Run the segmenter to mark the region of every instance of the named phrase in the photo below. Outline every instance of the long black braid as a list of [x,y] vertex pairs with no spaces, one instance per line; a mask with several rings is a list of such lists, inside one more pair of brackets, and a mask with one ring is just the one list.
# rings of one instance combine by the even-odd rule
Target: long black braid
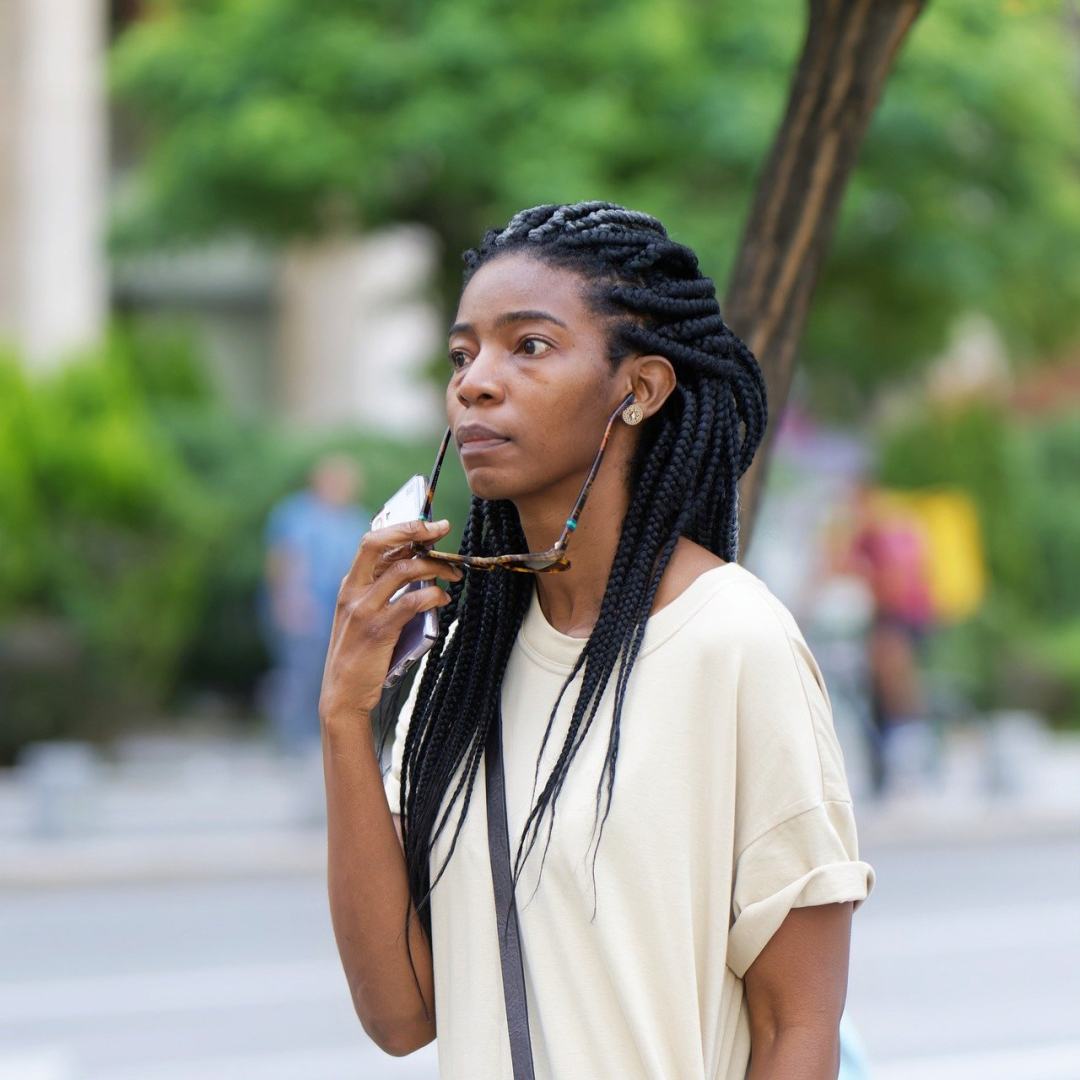
[[[582,681],[562,750],[524,825],[514,866],[514,885],[536,840],[545,808],[551,809],[545,856],[557,799],[573,757],[587,733],[617,663],[614,709],[605,764],[596,793],[595,831],[603,782],[607,774],[607,802],[596,850],[612,800],[623,700],[660,581],[680,536],[685,536],[730,561],[737,561],[739,548],[738,482],[763,438],[767,417],[765,383],[754,355],[723,321],[712,280],[702,274],[693,250],[672,240],[656,218],[608,202],[592,201],[568,205],[541,205],[517,213],[503,229],[488,229],[479,247],[464,252],[465,284],[484,263],[509,252],[521,252],[581,275],[590,307],[608,322],[609,358],[614,366],[628,355],[657,354],[668,357],[677,374],[677,386],[659,411],[645,422],[630,471],[633,510],[625,518],[598,619],[550,714],[539,757],[543,754],[561,698],[580,672]],[[431,940],[430,894],[452,857],[470,801],[490,726],[495,720],[504,672],[535,587],[531,575],[498,572],[472,573],[449,587],[451,602],[439,612],[439,638],[427,657],[403,749],[400,811],[411,899]],[[525,537],[513,503],[473,497],[460,551],[488,555],[525,550]],[[429,855],[463,789],[464,801],[446,860],[432,883]],[[460,777],[440,821],[436,821],[451,782],[464,760]]]

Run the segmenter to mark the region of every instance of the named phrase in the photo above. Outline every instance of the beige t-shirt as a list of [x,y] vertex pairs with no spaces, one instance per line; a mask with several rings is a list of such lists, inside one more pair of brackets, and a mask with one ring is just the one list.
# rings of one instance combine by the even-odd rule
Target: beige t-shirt
[[[537,1078],[619,1077],[623,1080],[743,1080],[750,1056],[750,1033],[742,977],[791,908],[867,898],[875,881],[872,867],[859,859],[852,803],[823,678],[790,612],[754,574],[735,562],[710,569],[649,619],[623,707],[612,804],[596,856],[596,915],[592,879],[596,793],[609,740],[616,677],[612,676],[597,715],[573,761],[556,805],[554,827],[539,887],[533,896],[548,831],[548,815],[521,874],[517,894],[532,1044]],[[499,1080],[512,1078],[486,831],[485,764],[481,762],[461,835],[444,876],[432,893],[432,941],[441,1080]],[[561,634],[547,622],[535,595],[514,646],[502,686],[507,812],[513,860],[534,795],[536,761],[551,707],[585,640]],[[564,740],[581,673],[565,694],[544,751],[536,790],[541,791]],[[393,812],[397,811],[403,741],[412,706],[411,695],[399,717],[385,789]],[[431,854],[432,879],[443,865],[461,810],[460,798]]]

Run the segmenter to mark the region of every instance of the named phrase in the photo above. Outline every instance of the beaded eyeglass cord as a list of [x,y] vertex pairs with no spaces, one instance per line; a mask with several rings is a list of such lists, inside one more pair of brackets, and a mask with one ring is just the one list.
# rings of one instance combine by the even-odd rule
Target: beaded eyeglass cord
[[[517,572],[536,573],[560,572],[569,569],[571,565],[565,554],[570,535],[576,528],[605,452],[613,427],[623,410],[633,403],[635,397],[631,392],[622,400],[609,419],[599,449],[572,510],[566,520],[561,534],[552,547],[544,552],[499,555],[495,556],[477,556],[431,550],[420,544],[413,544],[415,552],[429,558],[477,570],[503,569]],[[452,429],[448,427],[443,437],[427,487],[427,492],[421,515],[421,520],[430,521],[435,489],[444,459],[452,437]]]

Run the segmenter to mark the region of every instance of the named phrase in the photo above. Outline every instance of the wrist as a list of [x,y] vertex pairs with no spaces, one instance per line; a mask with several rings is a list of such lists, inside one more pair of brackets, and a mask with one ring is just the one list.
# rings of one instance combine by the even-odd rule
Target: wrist
[[331,745],[355,743],[359,740],[372,743],[371,711],[364,708],[354,708],[349,710],[337,709],[320,716],[320,727],[323,740]]

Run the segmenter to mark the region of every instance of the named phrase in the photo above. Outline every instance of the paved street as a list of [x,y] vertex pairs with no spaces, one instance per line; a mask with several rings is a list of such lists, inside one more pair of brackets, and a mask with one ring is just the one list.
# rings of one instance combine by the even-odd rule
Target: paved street
[[332,940],[323,883],[318,877],[12,891],[0,896],[0,924],[4,926],[0,980],[0,1079],[5,1080],[233,1080],[327,1080],[337,1078],[384,1080],[429,1080],[436,1075],[434,1045],[407,1059],[390,1058],[369,1042],[352,1011]]
[[1080,1076],[1080,839],[882,850],[864,849],[879,875],[875,895],[855,917],[848,1008],[873,1056],[876,1080],[1078,1080]]
[[[351,1012],[331,937],[322,878],[306,874],[285,878],[12,889],[0,893],[0,1079],[5,1080],[321,1080],[434,1079],[434,1045],[407,1059],[390,1059],[370,1044]],[[872,1055],[878,1080],[1075,1080],[1080,1077],[1080,838],[1001,845],[865,850],[880,875],[876,895],[856,917],[848,1008]]]

